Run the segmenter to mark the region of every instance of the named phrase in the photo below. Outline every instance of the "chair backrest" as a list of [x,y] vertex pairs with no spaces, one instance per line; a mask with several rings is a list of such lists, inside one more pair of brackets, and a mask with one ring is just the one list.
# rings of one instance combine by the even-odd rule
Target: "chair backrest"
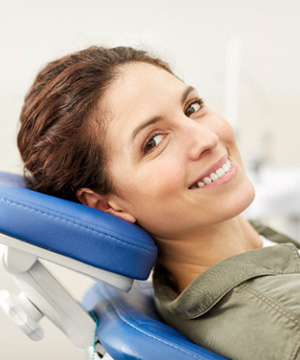
[[[40,262],[39,258],[46,259],[85,274],[104,281],[127,292],[131,288],[133,279],[147,279],[155,261],[157,253],[157,249],[151,237],[139,227],[109,214],[75,203],[33,191],[27,188],[22,176],[0,172],[0,244],[6,245],[5,250],[1,252],[1,262],[5,269],[11,273],[23,291],[18,298],[4,291],[0,295],[0,304],[9,317],[15,321],[11,315],[17,308],[19,313],[25,314],[16,320],[17,324],[31,339],[42,338],[42,330],[38,323],[40,318],[44,315],[63,331],[76,346],[86,347],[93,343],[94,321]],[[30,317],[34,317],[33,323]]]
[[[58,254],[63,255],[88,265],[135,279],[147,279],[157,256],[157,249],[152,239],[147,233],[137,226],[104,212],[90,208],[86,206],[32,191],[26,188],[23,177],[18,175],[0,172],[0,233]],[[16,242],[11,241],[10,245],[15,246]]]

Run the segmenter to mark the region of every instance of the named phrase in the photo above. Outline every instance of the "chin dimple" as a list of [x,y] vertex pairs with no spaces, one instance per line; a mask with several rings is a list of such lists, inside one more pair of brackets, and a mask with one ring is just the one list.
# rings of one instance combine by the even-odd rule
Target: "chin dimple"
[[225,175],[231,168],[231,163],[229,159],[227,159],[226,163],[220,168],[219,168],[214,172],[212,172],[209,176],[205,177],[201,180],[191,186],[191,189],[199,188],[211,183],[217,180]]

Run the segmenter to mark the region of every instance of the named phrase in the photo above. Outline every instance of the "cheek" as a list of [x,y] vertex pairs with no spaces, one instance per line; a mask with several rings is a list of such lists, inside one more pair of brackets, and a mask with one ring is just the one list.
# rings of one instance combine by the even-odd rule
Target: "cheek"
[[236,143],[236,140],[234,131],[231,125],[225,119],[221,118],[219,118],[216,124],[216,131],[220,139],[228,143]]
[[228,148],[230,155],[234,155],[238,159],[240,163],[242,162],[239,149],[237,143],[235,135],[235,133],[232,127],[226,120],[222,119],[218,121],[218,125],[216,129],[216,132],[218,136],[221,143],[227,148]]
[[116,192],[131,203],[136,210],[141,210],[149,204],[155,202],[159,202],[162,198],[166,200],[179,193],[178,192],[184,185],[185,177],[183,168],[177,158],[170,158],[170,156],[160,156],[159,158],[152,160],[138,168],[126,167],[124,163],[115,168],[111,168],[112,180]]
[[184,170],[182,166],[179,166],[179,160],[165,156],[164,159],[161,157],[160,161],[154,162],[143,171],[138,178],[141,179],[138,181],[144,185],[139,187],[141,190],[148,198],[153,196],[156,197],[166,197],[171,196],[175,193],[183,186],[184,182]]
[[234,144],[236,147],[237,145],[235,133],[233,129],[230,124],[227,123],[225,127],[225,131],[224,131],[226,138],[227,141]]

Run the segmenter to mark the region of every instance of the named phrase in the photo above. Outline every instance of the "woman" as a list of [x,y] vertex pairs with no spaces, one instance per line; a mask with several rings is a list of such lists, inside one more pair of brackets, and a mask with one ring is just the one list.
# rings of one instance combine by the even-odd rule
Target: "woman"
[[[152,235],[160,251],[154,276],[157,307],[166,321],[197,343],[232,359],[300,359],[300,309],[297,292],[300,288],[300,264],[296,246],[288,244],[265,248],[268,241],[240,214],[252,203],[254,196],[253,187],[245,173],[232,128],[227,121],[207,107],[195,89],[175,76],[165,63],[143,52],[128,48],[109,49],[93,47],[49,63],[38,75],[27,95],[21,115],[21,127],[18,137],[18,144],[23,159],[28,183],[33,189],[72,200],[110,213],[131,222],[136,222]],[[269,238],[275,236],[280,242],[287,242],[287,238],[268,230]]]

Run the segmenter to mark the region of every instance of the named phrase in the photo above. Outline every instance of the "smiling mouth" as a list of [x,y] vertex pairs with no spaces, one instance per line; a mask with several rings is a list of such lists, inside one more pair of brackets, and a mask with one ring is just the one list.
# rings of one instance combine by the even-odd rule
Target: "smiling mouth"
[[221,178],[227,173],[230,171],[232,165],[230,160],[227,157],[225,163],[214,171],[209,174],[198,180],[189,187],[189,189],[195,189],[205,187],[205,186],[214,182]]

